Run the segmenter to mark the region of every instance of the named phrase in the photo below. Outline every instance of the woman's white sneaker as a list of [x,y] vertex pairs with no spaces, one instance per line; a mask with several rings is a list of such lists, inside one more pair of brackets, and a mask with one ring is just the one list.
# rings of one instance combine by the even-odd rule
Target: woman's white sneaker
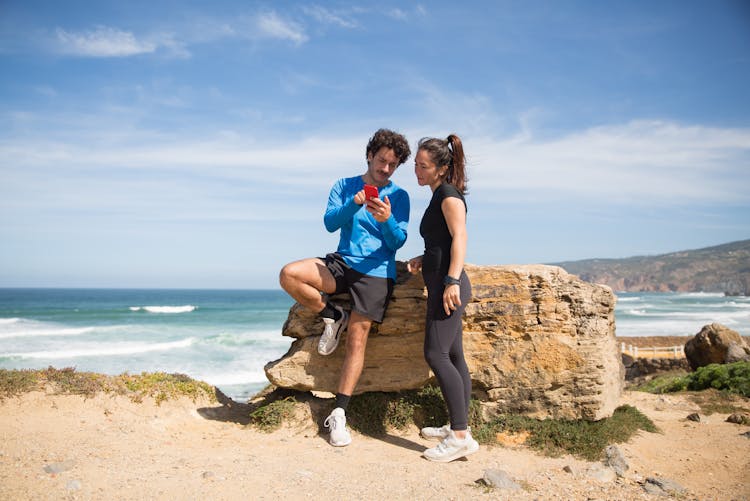
[[440,442],[437,446],[424,451],[423,455],[426,459],[437,462],[449,462],[474,453],[479,450],[479,444],[474,440],[468,431],[465,439],[458,439],[455,435],[453,431],[450,431],[449,436]]
[[421,429],[420,432],[421,436],[426,439],[435,439],[442,440],[448,437],[450,433],[451,429],[449,423],[441,427],[426,427]]

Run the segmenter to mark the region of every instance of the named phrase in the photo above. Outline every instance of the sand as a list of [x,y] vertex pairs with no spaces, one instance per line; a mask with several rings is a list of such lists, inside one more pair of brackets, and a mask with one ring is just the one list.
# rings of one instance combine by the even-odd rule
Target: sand
[[[660,396],[627,391],[621,399],[647,414],[664,433],[641,432],[627,443],[618,445],[630,466],[622,480],[597,480],[588,471],[598,465],[568,456],[553,458],[543,456],[525,447],[484,446],[471,457],[446,464],[430,463],[419,456],[423,449],[434,444],[420,438],[415,428],[374,439],[354,432],[352,445],[344,448],[332,448],[312,420],[303,415],[300,422],[268,434],[245,426],[245,417],[217,404],[183,399],[156,404],[150,401],[135,403],[123,396],[99,395],[90,399],[34,392],[0,401],[0,500],[49,499],[172,499],[475,499],[592,499],[665,499],[645,492],[641,484],[650,476],[666,477],[688,490],[685,499],[718,500],[749,499],[750,438],[743,435],[750,427],[725,422],[726,414],[712,414],[700,422],[686,420],[687,415],[700,409],[683,395]],[[523,488],[518,491],[491,489],[477,483],[488,469],[504,470]]]

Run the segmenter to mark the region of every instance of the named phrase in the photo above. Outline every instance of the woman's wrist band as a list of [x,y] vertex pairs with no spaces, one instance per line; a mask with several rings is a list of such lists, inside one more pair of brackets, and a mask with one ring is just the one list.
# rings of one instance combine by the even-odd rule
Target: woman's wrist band
[[446,275],[443,280],[443,284],[447,286],[450,285],[459,285],[461,284],[460,280],[450,276],[451,275]]

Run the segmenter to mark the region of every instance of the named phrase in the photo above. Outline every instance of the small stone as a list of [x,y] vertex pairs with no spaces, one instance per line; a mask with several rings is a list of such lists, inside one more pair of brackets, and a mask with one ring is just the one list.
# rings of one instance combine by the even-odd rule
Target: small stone
[[691,413],[691,414],[687,416],[687,419],[691,421],[697,422],[701,422],[702,421],[701,416],[697,413]]
[[685,488],[672,480],[656,477],[648,477],[643,486],[646,491],[653,494],[671,496],[685,494]]
[[76,491],[81,489],[81,482],[78,480],[71,480],[67,482],[66,489],[70,491]]
[[618,477],[624,477],[626,471],[630,468],[624,456],[618,447],[614,445],[610,445],[605,449],[606,459],[605,464],[614,470]]
[[43,467],[44,471],[51,474],[55,474],[70,470],[75,466],[75,461],[71,460],[67,460],[62,462],[50,464]]
[[215,477],[215,476],[214,472],[210,471],[204,471],[201,476],[205,479],[211,479]]
[[587,476],[596,480],[603,483],[607,483],[615,481],[617,477],[616,473],[611,469],[607,467],[600,463],[595,464],[588,468],[587,472]]
[[484,475],[482,480],[484,484],[494,488],[514,490],[520,490],[521,486],[514,481],[507,472],[501,470],[489,469],[484,471]]
[[750,424],[750,415],[745,414],[741,413],[733,413],[727,417],[726,421],[735,424],[746,425]]

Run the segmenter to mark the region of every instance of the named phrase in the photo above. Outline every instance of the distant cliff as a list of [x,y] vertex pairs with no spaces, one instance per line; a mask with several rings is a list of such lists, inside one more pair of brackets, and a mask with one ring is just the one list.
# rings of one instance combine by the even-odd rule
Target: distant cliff
[[639,256],[621,259],[593,259],[555,263],[570,273],[577,275],[585,281],[607,285],[616,291],[641,291],[720,292],[732,295],[750,295],[750,239],[701,249],[689,250],[654,256]]

